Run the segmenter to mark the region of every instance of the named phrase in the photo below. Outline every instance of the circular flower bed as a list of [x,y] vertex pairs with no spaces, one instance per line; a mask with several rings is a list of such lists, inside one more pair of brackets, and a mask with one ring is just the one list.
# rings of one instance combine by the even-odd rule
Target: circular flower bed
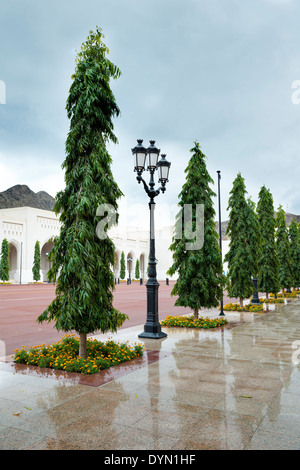
[[[299,292],[297,291],[293,292],[290,293],[286,292],[285,291],[284,295],[281,293],[277,293],[277,298],[297,298],[297,294],[299,294]],[[269,296],[273,298],[276,296],[272,293],[268,295],[271,295]]]
[[105,342],[101,342],[95,339],[87,338],[87,358],[84,359],[78,356],[79,352],[79,338],[74,335],[65,335],[61,340],[56,343],[49,346],[40,345],[32,347],[27,352],[25,347],[19,350],[15,350],[14,361],[18,363],[73,372],[88,374],[93,374],[121,363],[134,359],[144,353],[144,345],[136,343],[132,346],[126,343],[118,343],[111,340]]
[[275,304],[279,304],[279,303],[283,304],[284,303],[284,299],[282,298],[272,298],[268,299],[264,298],[261,298],[259,299],[261,303]]
[[243,308],[241,308],[239,303],[228,303],[222,308],[226,311],[252,312],[264,312],[263,307],[262,305],[258,305],[248,304],[244,305]]
[[205,318],[201,317],[196,320],[192,314],[188,316],[167,316],[166,319],[160,322],[162,326],[180,327],[191,328],[204,328],[204,329],[220,327],[229,322],[225,319],[219,319],[221,318],[213,319]]

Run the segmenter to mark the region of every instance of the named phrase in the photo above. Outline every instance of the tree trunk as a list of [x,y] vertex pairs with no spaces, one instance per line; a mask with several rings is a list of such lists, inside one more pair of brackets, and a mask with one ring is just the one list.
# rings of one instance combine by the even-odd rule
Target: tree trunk
[[87,335],[84,333],[80,333],[80,339],[79,352],[79,356],[83,358],[84,359],[86,359],[87,355],[86,350],[86,341]]
[[243,297],[240,297],[240,307],[243,308]]
[[194,319],[198,319],[198,308],[194,308]]
[[285,292],[283,287],[282,289],[282,294],[284,298],[285,296]]
[[266,297],[267,301],[269,297],[269,293],[267,292],[266,292]]

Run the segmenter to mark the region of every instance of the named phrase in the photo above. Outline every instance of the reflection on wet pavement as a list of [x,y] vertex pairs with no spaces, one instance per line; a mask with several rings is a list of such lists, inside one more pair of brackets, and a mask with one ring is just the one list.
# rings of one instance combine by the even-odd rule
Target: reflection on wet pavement
[[[145,357],[92,376],[83,376],[7,363],[0,364],[0,449],[107,449],[111,450],[134,449],[190,450],[205,449],[300,449],[300,301],[296,300],[285,305],[271,306],[264,314],[225,312],[229,323],[226,327],[210,330],[162,328],[169,336],[160,340],[139,340],[137,336],[142,327],[121,330],[115,337],[144,343],[146,347]],[[218,311],[211,311],[209,316],[218,316]]]

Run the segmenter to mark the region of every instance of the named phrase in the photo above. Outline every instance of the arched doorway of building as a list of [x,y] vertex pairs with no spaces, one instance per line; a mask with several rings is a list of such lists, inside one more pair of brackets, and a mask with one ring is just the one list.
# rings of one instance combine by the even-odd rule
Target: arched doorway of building
[[53,241],[49,240],[42,246],[41,253],[41,264],[42,278],[43,282],[48,282],[48,272],[51,267],[51,262],[49,259],[49,253],[53,246]]
[[118,250],[116,250],[114,254],[114,267],[113,272],[114,270],[114,276],[116,283],[118,279],[120,274],[120,264],[121,252]]
[[18,247],[13,243],[15,242],[9,242],[9,259],[10,275],[10,279],[15,281],[19,281],[20,280],[16,278],[18,277],[20,270],[19,272],[20,267],[18,265]]
[[143,252],[140,256],[140,261],[139,259],[140,267],[140,275],[143,280],[145,279],[146,272],[145,259],[145,255]]
[[135,264],[134,266],[135,258],[134,254],[131,250],[127,255],[127,265],[128,279],[131,281],[132,278],[134,278],[134,274]]

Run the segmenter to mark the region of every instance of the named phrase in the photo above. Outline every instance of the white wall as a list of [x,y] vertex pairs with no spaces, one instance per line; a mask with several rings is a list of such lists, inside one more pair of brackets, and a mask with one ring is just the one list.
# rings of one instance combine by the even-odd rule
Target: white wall
[[[50,266],[45,254],[47,247],[47,242],[54,237],[59,235],[60,225],[58,218],[52,211],[43,210],[27,207],[0,210],[0,247],[4,237],[15,247],[16,251],[12,250],[13,262],[16,268],[11,270],[11,281],[15,283],[24,283],[33,282],[32,268],[33,264],[35,243],[38,239],[40,243],[42,257],[41,262],[41,281],[47,281],[46,275]],[[129,254],[132,257],[131,278],[134,278],[136,258],[140,259],[144,257],[144,276],[146,276],[149,247],[149,243],[147,231],[140,231],[133,227],[117,227],[110,229],[109,235],[113,240],[116,246],[116,253],[120,260],[121,253],[123,250],[126,258]],[[115,269],[115,277],[119,278],[119,262]],[[129,277],[129,270],[126,268],[126,278]],[[20,271],[21,263],[23,269]]]
[[[17,269],[11,270],[11,282],[24,283],[33,282],[33,277],[32,270],[34,255],[34,249],[36,241],[40,241],[41,250],[48,240],[59,234],[60,224],[58,219],[52,211],[48,211],[27,207],[22,208],[0,209],[0,246],[5,237],[16,249],[16,263]],[[41,271],[41,280],[45,279],[45,273]],[[46,264],[43,258],[42,263]],[[20,271],[21,265],[23,269]]]
[[[58,218],[53,212],[27,207],[0,210],[0,246],[5,237],[15,248],[11,254],[15,269],[11,270],[11,282],[24,283],[33,282],[32,270],[34,255],[34,247],[37,240],[39,240],[42,254],[41,265],[41,281],[47,281],[47,272],[50,266],[45,254],[48,249],[47,241],[59,235],[60,225]],[[131,279],[135,278],[135,270],[136,260],[144,259],[144,272],[139,273],[142,278],[147,279],[147,273],[149,249],[149,240],[150,234],[148,230],[142,230],[135,227],[114,226],[109,231],[109,235],[114,241],[116,248],[116,257],[117,261],[114,267],[114,274],[118,280],[120,269],[120,261],[122,250],[125,255],[126,275],[125,279],[129,277],[128,263],[126,261],[128,256],[132,257],[131,272]],[[177,279],[177,275],[172,277],[167,275],[167,271],[172,264],[172,253],[169,249],[173,234],[173,227],[169,225],[155,231],[155,243],[157,263],[157,279],[164,282],[167,277],[171,280]],[[229,240],[223,240],[222,245],[223,260],[228,250]],[[20,274],[21,258],[22,253],[22,271]],[[227,262],[224,266],[225,273],[227,269]]]

